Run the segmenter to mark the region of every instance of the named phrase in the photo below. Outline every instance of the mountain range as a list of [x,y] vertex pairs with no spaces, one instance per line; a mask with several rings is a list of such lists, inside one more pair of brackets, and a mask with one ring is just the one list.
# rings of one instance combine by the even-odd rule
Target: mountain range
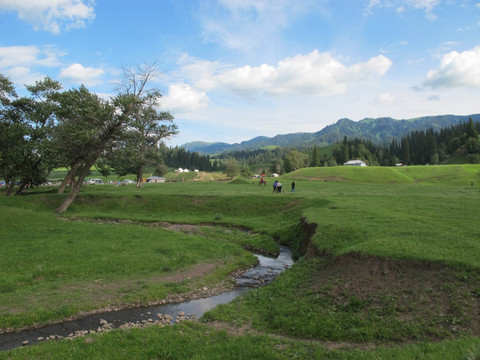
[[384,143],[403,136],[412,131],[419,130],[426,130],[431,128],[437,131],[442,128],[463,123],[468,122],[470,117],[475,122],[480,122],[480,114],[473,114],[471,115],[444,115],[421,117],[416,118],[399,120],[388,117],[376,118],[366,118],[359,121],[355,121],[345,118],[339,119],[336,123],[327,126],[318,132],[310,133],[303,132],[279,135],[272,137],[259,136],[240,143],[230,144],[223,142],[216,142],[210,143],[198,141],[187,143],[181,146],[191,152],[196,152],[209,155],[232,151],[257,149],[271,146],[292,147],[306,147],[315,145],[320,146],[324,146],[342,141],[345,135],[348,139],[359,138],[371,140],[377,143]]

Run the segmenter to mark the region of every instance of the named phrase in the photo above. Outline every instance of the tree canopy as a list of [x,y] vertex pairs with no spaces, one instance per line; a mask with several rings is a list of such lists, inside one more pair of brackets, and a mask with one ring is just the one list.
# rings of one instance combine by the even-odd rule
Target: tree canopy
[[159,111],[160,92],[154,89],[147,89],[148,83],[156,73],[157,69],[156,65],[143,65],[138,67],[139,71],[125,70],[122,91],[112,99],[103,99],[91,92],[83,85],[78,88],[63,91],[60,83],[48,77],[26,88],[30,95],[26,97],[18,97],[12,82],[6,77],[0,74],[0,176],[5,180],[7,188],[6,196],[12,194],[15,185],[19,183],[17,193],[21,192],[26,186],[39,184],[45,181],[51,171],[56,167],[62,166],[68,168],[68,173],[59,189],[59,193],[63,193],[69,184],[72,189],[55,212],[63,213],[74,200],[91,168],[100,159],[110,159],[110,165],[118,172],[134,172],[141,184],[143,169],[146,165],[158,165],[161,161],[157,145],[161,139],[176,134],[177,128],[169,111]]
[[177,133],[177,126],[172,123],[174,117],[168,112],[159,110],[160,105],[161,93],[158,89],[148,87],[150,81],[159,75],[158,66],[154,63],[133,67],[123,67],[124,75],[119,87],[121,92],[117,98],[117,102],[121,105],[122,112],[129,117],[127,130],[123,132],[121,138],[116,141],[114,150],[109,157],[111,165],[120,176],[132,173],[136,175],[137,187],[143,187],[143,174],[146,166],[154,166],[162,161],[158,150],[159,141]]

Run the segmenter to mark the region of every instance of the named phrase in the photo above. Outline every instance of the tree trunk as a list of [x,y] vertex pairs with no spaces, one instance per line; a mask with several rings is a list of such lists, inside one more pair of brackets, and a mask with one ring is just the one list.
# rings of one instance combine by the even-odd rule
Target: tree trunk
[[6,196],[11,196],[13,192],[15,184],[14,181],[8,182],[7,180],[6,182]]
[[69,170],[69,171],[64,179],[61,184],[58,190],[58,194],[63,194],[72,176],[72,170]]
[[136,175],[137,177],[136,188],[143,188],[143,172],[141,168]]
[[81,164],[77,163],[70,169],[63,181],[58,191],[58,194],[63,194],[67,186],[70,182],[70,181],[74,180],[75,173]]
[[20,185],[15,194],[16,195],[20,195],[23,191],[25,188],[27,184],[27,182],[23,181],[22,181]]
[[[72,190],[67,196],[63,202],[55,211],[57,214],[61,214],[66,211],[71,204],[75,199],[83,184],[83,181],[87,175],[90,170],[90,169],[93,164],[93,162],[90,164],[85,166],[83,170],[81,171],[79,176],[75,183],[73,184],[72,189]],[[73,179],[74,175],[72,178]]]

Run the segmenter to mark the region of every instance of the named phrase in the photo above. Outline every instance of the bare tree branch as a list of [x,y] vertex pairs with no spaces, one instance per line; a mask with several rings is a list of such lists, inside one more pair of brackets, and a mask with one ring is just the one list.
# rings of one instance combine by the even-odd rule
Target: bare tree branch
[[158,61],[156,60],[151,63],[145,63],[134,66],[122,66],[123,77],[117,88],[118,92],[128,95],[132,95],[138,97],[147,96],[152,93],[160,91],[156,88],[147,88],[147,84],[152,80],[160,76]]

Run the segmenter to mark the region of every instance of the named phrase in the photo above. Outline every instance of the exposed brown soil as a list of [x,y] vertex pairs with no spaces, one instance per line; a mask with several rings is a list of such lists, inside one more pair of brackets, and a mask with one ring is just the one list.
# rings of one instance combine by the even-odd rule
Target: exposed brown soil
[[[392,312],[402,321],[422,323],[436,330],[439,337],[462,334],[480,336],[480,303],[478,283],[480,272],[476,270],[458,270],[443,264],[412,260],[400,260],[380,258],[372,256],[351,253],[336,258],[326,265],[320,268],[313,278],[312,285],[315,291],[324,291],[335,299],[338,304],[344,304],[354,297],[365,301],[366,307],[363,311],[380,310]],[[434,333],[429,337],[435,337]]]
[[201,233],[201,229],[207,227],[211,227],[213,226],[206,225],[202,225],[180,224],[176,224],[164,222],[154,222],[156,223],[151,223],[148,225],[172,231],[181,232],[190,235],[200,234]]
[[[174,273],[163,276],[157,276],[142,280],[145,283],[156,283],[179,282],[192,279],[199,278],[208,274],[215,270],[220,264],[212,263],[200,263],[186,269],[183,269]],[[121,282],[115,282],[111,283],[105,282],[101,279],[97,279],[92,283],[88,285],[89,292],[94,293],[99,298],[100,302],[104,302],[109,298],[118,296],[118,290],[121,288],[133,288],[135,283],[138,283],[138,279],[125,280]]]

